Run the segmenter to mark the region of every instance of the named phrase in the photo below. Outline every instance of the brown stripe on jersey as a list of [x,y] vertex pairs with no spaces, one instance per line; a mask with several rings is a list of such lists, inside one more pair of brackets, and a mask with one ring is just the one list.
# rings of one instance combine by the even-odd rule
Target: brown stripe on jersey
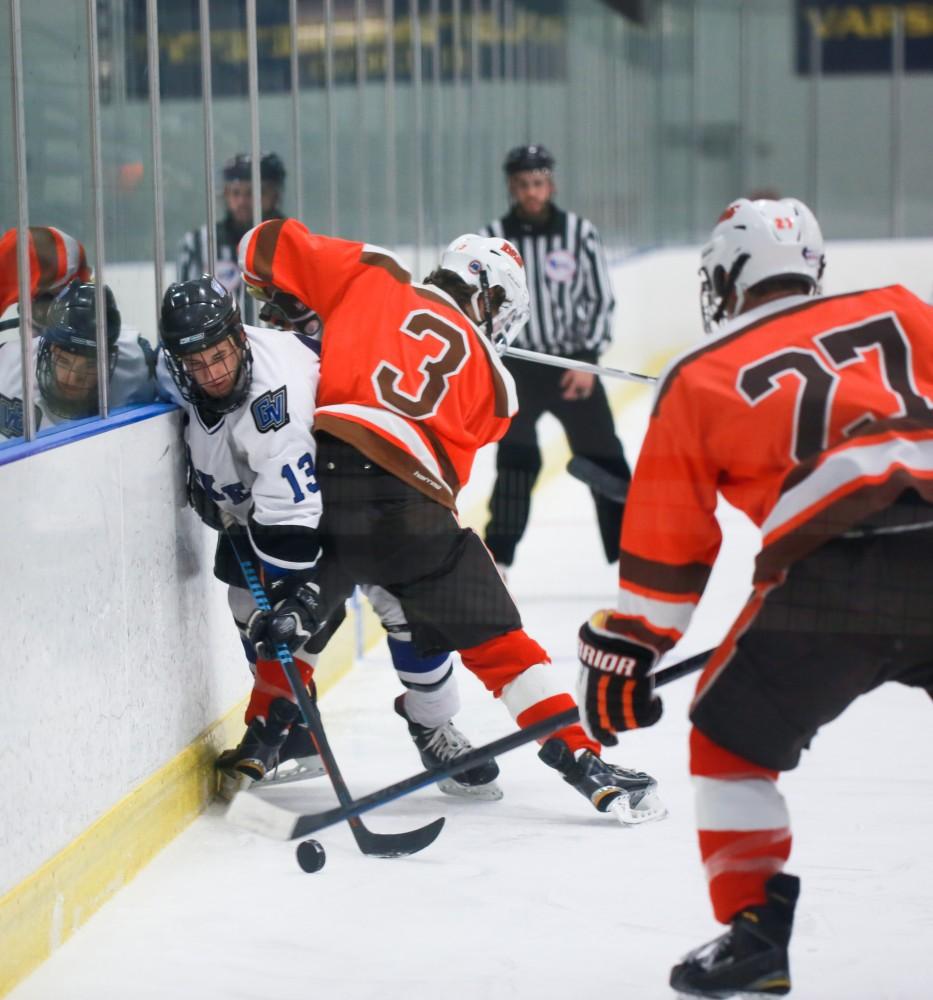
[[405,284],[411,284],[411,274],[394,258],[390,255],[364,250],[360,256],[360,263],[381,268],[385,270],[398,282]]
[[429,471],[406,450],[393,444],[385,438],[361,424],[330,413],[321,413],[315,416],[314,430],[328,433],[354,447],[369,458],[377,465],[451,511],[456,509],[454,496],[446,483],[439,483]]
[[674,565],[643,558],[622,549],[620,553],[620,581],[629,581],[636,585],[673,595],[691,596],[701,593],[705,587],[712,568],[704,563],[694,563]]
[[645,645],[661,654],[665,653],[675,645],[676,640],[671,637],[655,631],[646,626],[641,622],[635,619],[627,619],[625,623],[625,634],[639,643]]
[[39,268],[39,288],[45,288],[54,287],[65,275],[59,271],[58,244],[53,233],[47,227],[31,227],[30,232]]
[[446,482],[450,487],[454,498],[459,492],[461,484],[453,464],[447,452],[437,434],[429,427],[419,421],[418,428],[429,440],[436,459]]
[[822,296],[818,298],[809,298],[804,302],[770,314],[728,335],[716,338],[708,344],[699,347],[682,358],[668,372],[662,384],[658,387],[651,416],[656,417],[663,398],[671,386],[676,375],[686,366],[696,360],[729,344],[764,325],[826,302],[863,294],[864,290],[854,292],[842,293],[832,296]]
[[898,467],[892,469],[888,478],[881,482],[873,482],[819,509],[808,519],[770,544],[765,545],[756,560],[753,580],[756,584],[771,581],[782,571],[823,544],[857,526],[868,518],[891,506],[905,490],[912,488],[927,502],[933,504],[933,482],[916,476],[908,469]]
[[261,227],[254,244],[252,260],[246,262],[249,269],[261,282],[268,284],[273,283],[273,258],[285,219],[275,219],[267,222]]
[[453,299],[445,294],[423,285],[414,285],[413,290],[415,294],[435,304],[443,305],[448,309],[452,310],[460,315],[463,313],[456,304]]

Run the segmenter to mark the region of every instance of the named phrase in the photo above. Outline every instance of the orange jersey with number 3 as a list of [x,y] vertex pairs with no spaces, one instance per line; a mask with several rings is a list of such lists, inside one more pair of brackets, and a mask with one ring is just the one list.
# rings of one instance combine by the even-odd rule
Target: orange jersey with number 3
[[908,487],[933,502],[933,309],[899,285],[847,295],[817,299],[797,297],[775,301],[737,319],[711,341],[675,360],[659,381],[649,424],[626,504],[621,543],[619,611],[628,619],[624,627],[632,636],[662,653],[679,639],[705,587],[722,538],[715,514],[718,492],[761,527],[763,546],[756,565],[756,582],[773,581],[792,562],[890,504]]
[[320,314],[324,327],[315,427],[352,444],[379,465],[452,510],[459,490],[468,480],[477,449],[503,436],[517,407],[514,383],[489,341],[439,288],[412,283],[411,275],[391,253],[375,246],[312,234],[297,220],[269,220],[248,233],[240,247],[240,264],[248,283],[288,293]]

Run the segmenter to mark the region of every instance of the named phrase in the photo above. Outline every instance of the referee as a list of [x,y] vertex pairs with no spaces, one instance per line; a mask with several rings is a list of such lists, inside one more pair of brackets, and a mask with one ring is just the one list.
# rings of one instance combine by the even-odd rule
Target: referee
[[[252,180],[252,154],[240,153],[228,160],[223,167],[223,197],[226,213],[216,224],[216,262],[207,260],[207,225],[185,233],[179,247],[177,261],[177,282],[197,280],[203,273],[212,274],[236,298],[243,321],[248,324],[255,324],[257,307],[252,298],[246,295],[237,263],[237,249],[240,239],[253,227]],[[286,174],[281,158],[275,152],[262,154],[260,161],[261,211],[264,220],[282,217],[281,202]]]
[[[585,218],[557,207],[552,200],[554,158],[543,145],[523,145],[510,150],[503,164],[512,206],[507,215],[486,227],[484,234],[504,237],[518,247],[525,262],[531,303],[531,316],[512,346],[593,363],[611,341],[611,321],[614,305],[606,260],[596,228]],[[532,489],[542,466],[535,426],[544,412],[552,413],[564,429],[572,454],[588,460],[617,479],[628,481],[631,475],[614,424],[607,396],[601,382],[592,374],[506,357],[504,362],[516,381],[519,409],[497,451],[497,476],[490,501],[490,516],[484,539],[500,569],[510,567],[528,522]],[[622,503],[592,490],[603,548],[609,563],[618,558]]]

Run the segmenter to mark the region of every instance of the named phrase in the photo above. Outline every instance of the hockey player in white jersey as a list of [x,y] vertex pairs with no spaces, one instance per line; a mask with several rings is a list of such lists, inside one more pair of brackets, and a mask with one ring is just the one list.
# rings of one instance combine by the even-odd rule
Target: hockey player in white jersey
[[[270,640],[270,631],[286,625],[292,637],[288,644],[303,682],[313,694],[313,669],[317,656],[344,616],[321,620],[317,568],[326,554],[326,538],[318,531],[323,508],[315,474],[315,443],[311,429],[319,371],[317,342],[306,336],[283,337],[275,332],[242,324],[236,301],[214,277],[206,276],[173,285],[165,292],[161,313],[160,388],[186,410],[185,438],[189,457],[189,501],[206,523],[221,532],[214,563],[214,575],[227,584],[229,603],[255,675],[245,719],[248,729],[238,746],[217,758],[225,795],[259,780],[279,780],[279,765],[288,763],[299,774],[321,770],[315,749]],[[460,705],[449,654],[421,658],[415,653],[398,600],[377,587],[367,593],[388,633],[393,662],[407,691],[402,697],[411,735],[428,767],[468,752],[470,744],[449,721]],[[499,799],[498,768],[493,761],[446,780],[440,787],[449,793]],[[257,564],[273,610],[261,612],[243,581],[233,545]]]
[[[63,422],[93,416],[98,413],[96,314],[97,285],[75,279],[63,289],[52,302],[41,325],[36,323],[31,345],[35,360],[37,392],[35,400],[37,431]],[[110,410],[151,402],[155,397],[154,350],[135,329],[124,327],[111,288],[105,286]],[[23,436],[23,390],[21,345],[18,338],[0,345],[0,436],[12,440]]]

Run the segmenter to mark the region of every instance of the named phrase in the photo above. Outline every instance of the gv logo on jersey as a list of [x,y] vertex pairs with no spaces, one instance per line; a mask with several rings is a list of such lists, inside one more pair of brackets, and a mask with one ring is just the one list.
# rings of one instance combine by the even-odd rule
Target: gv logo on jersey
[[[0,392],[0,435],[9,438],[15,438],[22,437],[24,433],[23,402],[21,398],[10,398]],[[35,429],[39,430],[42,418],[42,410],[35,405]]]
[[277,430],[287,425],[290,420],[287,404],[287,390],[285,385],[275,390],[270,390],[257,397],[250,406],[256,427],[260,433],[265,433],[271,430]]
[[566,283],[572,280],[576,272],[576,265],[572,253],[565,249],[557,249],[549,253],[545,260],[545,274],[549,280],[559,283]]

